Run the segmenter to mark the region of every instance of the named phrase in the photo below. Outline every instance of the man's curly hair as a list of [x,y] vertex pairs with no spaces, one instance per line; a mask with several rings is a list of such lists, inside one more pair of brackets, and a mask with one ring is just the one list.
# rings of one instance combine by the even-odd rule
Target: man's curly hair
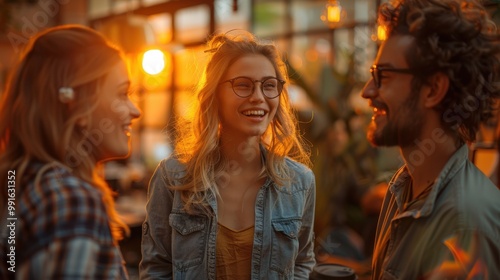
[[410,68],[414,70],[415,77],[412,85],[415,90],[419,90],[433,74],[440,72],[444,73],[450,78],[450,85],[445,97],[437,109],[442,115],[442,123],[448,130],[457,132],[457,140],[462,143],[474,141],[481,122],[485,121],[493,115],[495,98],[500,96],[500,87],[498,80],[500,44],[495,24],[490,19],[482,4],[474,0],[398,0],[382,4],[379,11],[378,23],[385,27],[389,36],[396,35],[409,35],[415,37],[414,44],[405,55]]

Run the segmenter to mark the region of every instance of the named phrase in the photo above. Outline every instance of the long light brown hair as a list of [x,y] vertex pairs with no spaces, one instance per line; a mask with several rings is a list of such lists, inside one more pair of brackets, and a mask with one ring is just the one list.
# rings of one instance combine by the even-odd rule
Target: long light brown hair
[[[186,167],[186,173],[180,186],[173,187],[182,191],[182,197],[186,204],[186,210],[190,210],[191,206],[196,205],[206,210],[206,197],[209,192],[218,193],[214,186],[217,179],[226,164],[220,153],[219,144],[220,122],[218,105],[216,99],[216,92],[223,76],[232,63],[243,56],[251,54],[257,54],[265,56],[273,65],[276,71],[277,78],[284,80],[288,79],[285,65],[278,50],[272,43],[262,42],[250,33],[241,31],[235,35],[225,34],[214,35],[207,44],[208,63],[201,79],[198,84],[197,98],[198,98],[192,119],[185,122],[179,122],[177,128],[180,136],[176,146],[176,156]],[[310,165],[309,153],[297,130],[297,121],[289,101],[288,93],[286,86],[280,96],[279,105],[275,116],[267,130],[261,138],[261,144],[269,151],[266,158],[265,172],[279,187],[285,186],[293,175],[285,162],[285,158],[288,157],[306,165]]]
[[[76,25],[67,25],[48,29],[31,39],[10,77],[0,103],[0,180],[6,183],[8,170],[16,170],[16,191],[18,198],[24,187],[20,182],[30,162],[35,160],[46,164],[37,174],[38,179],[51,165],[61,165],[72,170],[72,174],[89,183],[101,192],[115,240],[120,240],[124,231],[128,234],[128,228],[119,218],[114,208],[113,193],[97,171],[98,164],[92,152],[79,150],[77,146],[87,139],[85,134],[77,123],[79,119],[92,117],[92,113],[100,97],[99,88],[112,68],[123,59],[121,52],[98,33],[89,28]],[[72,87],[75,93],[74,100],[68,103],[61,102],[58,92],[61,87]],[[2,187],[1,194],[2,203],[6,201],[7,187]]]

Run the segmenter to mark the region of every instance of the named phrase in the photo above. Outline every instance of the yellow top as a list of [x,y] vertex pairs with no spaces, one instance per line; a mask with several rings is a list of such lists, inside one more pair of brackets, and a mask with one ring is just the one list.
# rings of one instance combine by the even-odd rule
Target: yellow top
[[242,280],[251,278],[251,267],[252,251],[254,230],[254,226],[238,231],[232,230],[218,223],[218,230],[216,246],[216,267],[217,279],[235,279]]

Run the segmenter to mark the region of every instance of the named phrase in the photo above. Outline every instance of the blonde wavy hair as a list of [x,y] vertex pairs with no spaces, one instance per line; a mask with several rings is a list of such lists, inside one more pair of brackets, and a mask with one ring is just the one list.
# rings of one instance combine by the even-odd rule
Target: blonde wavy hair
[[[83,118],[90,119],[100,97],[99,89],[109,71],[123,59],[121,52],[96,31],[86,27],[75,25],[66,25],[49,29],[31,39],[10,77],[0,103],[0,180],[6,183],[8,170],[16,170],[16,191],[18,198],[24,187],[20,182],[30,162],[35,160],[46,164],[38,172],[36,182],[52,165],[61,165],[71,169],[73,174],[98,189],[102,194],[103,202],[110,220],[110,224],[115,241],[121,239],[124,232],[128,234],[129,229],[119,218],[114,207],[113,193],[101,176],[97,174],[98,165],[91,151],[83,151],[77,146],[87,139],[81,128],[77,125],[77,121]],[[58,92],[61,87],[72,87],[75,93],[74,100],[68,103],[61,102]],[[2,201],[7,201],[7,188],[3,187],[0,193]]]
[[[220,124],[219,109],[216,99],[216,94],[219,85],[228,68],[238,59],[245,55],[256,54],[265,56],[273,65],[276,71],[277,78],[288,81],[286,67],[277,48],[273,44],[259,41],[255,36],[248,32],[240,31],[231,35],[234,31],[223,34],[214,35],[207,43],[208,62],[202,77],[198,84],[197,99],[192,119],[185,120],[178,122],[177,131],[181,140],[176,143],[175,156],[179,161],[185,165],[185,173],[180,184],[175,185],[171,188],[181,191],[186,210],[191,211],[193,206],[201,206],[201,209],[207,210],[206,198],[209,193],[218,193],[214,187],[216,180],[227,164],[221,156],[219,146],[219,128]],[[269,176],[278,186],[282,187],[287,185],[293,175],[285,162],[286,157],[310,166],[309,150],[297,130],[297,121],[290,104],[286,85],[279,97],[279,105],[275,117],[266,131],[261,137],[261,144],[268,150],[265,166],[265,175]]]

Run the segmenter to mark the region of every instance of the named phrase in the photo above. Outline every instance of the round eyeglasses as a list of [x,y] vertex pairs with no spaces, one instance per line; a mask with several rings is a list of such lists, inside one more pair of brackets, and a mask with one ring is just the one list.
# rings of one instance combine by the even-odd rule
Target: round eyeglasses
[[279,79],[274,77],[268,77],[261,80],[253,80],[248,77],[235,77],[235,78],[224,81],[220,84],[230,82],[234,93],[238,96],[244,98],[248,97],[253,94],[256,86],[255,85],[256,82],[260,82],[260,88],[265,97],[272,99],[278,97],[282,92],[285,81]]

